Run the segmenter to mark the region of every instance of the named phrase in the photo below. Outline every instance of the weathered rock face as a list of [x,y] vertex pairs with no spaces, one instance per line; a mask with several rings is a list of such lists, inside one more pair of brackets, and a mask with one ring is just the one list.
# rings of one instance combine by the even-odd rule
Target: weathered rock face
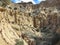
[[11,1],[9,0],[4,1],[6,0],[0,0],[0,6],[4,7],[11,3]]
[[58,7],[60,8],[60,4],[59,6],[60,3],[60,0],[45,0],[47,1],[43,1],[39,4],[42,6],[47,7],[55,7],[53,6]]
[[[20,32],[18,33],[18,31],[15,32],[15,30],[22,30],[23,33],[25,32],[23,30],[26,30],[26,29],[24,29],[24,28],[27,28],[26,26],[33,27],[33,21],[32,20],[34,19],[30,16],[29,15],[21,12],[19,13],[18,11],[13,11],[13,10],[5,10],[5,9],[1,8],[1,10],[0,10],[0,30],[2,35],[1,35],[3,39],[7,42],[7,44],[11,44],[11,45],[14,45],[15,44],[15,41],[16,39],[19,39],[19,36],[21,36]],[[1,10],[4,10],[1,12]],[[22,27],[25,26],[24,28]],[[25,26],[25,25],[27,25]],[[20,27],[20,26],[22,26]],[[17,28],[16,28],[17,27]],[[21,29],[20,28],[21,28]],[[23,29],[22,28],[23,28]],[[27,29],[28,30],[28,29]],[[18,34],[17,33],[18,33]]]
[[59,11],[54,7],[44,8],[46,7],[40,7],[36,5],[29,4],[25,4],[24,6],[24,2],[23,4],[11,4],[7,6],[5,7],[7,8],[0,8],[0,35],[2,36],[0,36],[2,39],[4,43],[5,41],[6,45],[19,45],[17,44],[22,45],[55,45],[55,43],[57,43],[60,39],[60,31],[59,33],[60,29],[60,14],[59,16],[60,12],[60,11]]
[[[25,13],[21,11],[18,11],[18,10],[13,10],[13,9],[4,9],[4,8],[0,8],[0,31],[1,33],[0,32],[3,41],[4,40],[5,43],[7,43],[7,45],[15,45],[16,44],[17,45],[15,40],[18,39],[18,40],[23,40],[24,43],[24,45],[30,45],[31,44],[32,45],[32,44],[35,45],[35,39],[32,38],[37,36],[42,36],[39,32],[35,31],[36,30],[33,24],[33,16],[30,15],[30,13]],[[25,38],[22,38],[22,33],[23,35],[26,35]],[[28,40],[28,43],[27,43],[27,40]],[[25,39],[25,38],[27,38]],[[20,39],[21,38],[21,39]],[[29,39],[28,38],[29,38]],[[30,43],[29,43],[30,42]],[[2,45],[2,44],[1,45]]]

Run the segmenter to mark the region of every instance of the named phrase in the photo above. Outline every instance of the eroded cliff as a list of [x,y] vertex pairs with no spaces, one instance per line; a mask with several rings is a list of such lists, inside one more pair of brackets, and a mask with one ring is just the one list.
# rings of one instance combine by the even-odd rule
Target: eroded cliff
[[[39,5],[34,5],[30,3],[31,4],[24,3],[22,4],[12,4],[8,5],[4,8],[1,7],[0,10],[0,33],[1,37],[0,35],[1,40],[0,45],[46,45],[44,44],[49,45],[55,45],[56,42],[56,45],[58,41],[59,43],[60,37],[60,14],[59,16],[60,12],[56,7],[47,7],[49,8],[41,7],[37,6]],[[2,42],[4,43],[1,43]]]

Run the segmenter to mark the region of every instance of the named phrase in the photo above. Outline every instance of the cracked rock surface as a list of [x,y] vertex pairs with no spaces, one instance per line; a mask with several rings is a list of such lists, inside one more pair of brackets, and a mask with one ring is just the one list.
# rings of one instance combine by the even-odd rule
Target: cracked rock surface
[[37,5],[35,8],[35,5],[27,4],[26,5],[22,4],[18,5],[20,4],[9,4],[11,5],[7,5],[6,8],[2,8],[1,6],[0,11],[0,38],[1,42],[0,40],[0,45],[59,45],[60,41],[60,14],[59,16],[60,12],[56,7],[47,7],[49,8],[41,7],[37,8]]

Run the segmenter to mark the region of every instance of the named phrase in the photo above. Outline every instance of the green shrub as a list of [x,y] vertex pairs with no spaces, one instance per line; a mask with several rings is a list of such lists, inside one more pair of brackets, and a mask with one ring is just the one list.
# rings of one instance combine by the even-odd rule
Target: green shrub
[[16,40],[16,44],[14,45],[24,45],[24,42],[19,40]]

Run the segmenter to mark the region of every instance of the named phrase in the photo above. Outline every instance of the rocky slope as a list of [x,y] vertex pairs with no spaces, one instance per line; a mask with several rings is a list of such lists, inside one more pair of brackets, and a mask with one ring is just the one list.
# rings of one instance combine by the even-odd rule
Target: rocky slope
[[58,7],[60,8],[60,0],[45,0],[47,1],[43,1],[39,4],[42,6],[47,7],[55,7],[53,6]]
[[[59,11],[56,7],[52,7],[44,8],[46,7],[41,7],[38,5],[34,5],[31,3],[21,3],[19,4],[12,4],[8,5],[4,8],[0,7],[0,36],[1,34],[0,39],[1,37],[0,41],[1,39],[0,45],[57,45],[55,44],[59,45],[60,41],[59,43],[60,39],[60,14],[59,16],[60,12],[60,9]],[[2,42],[4,43],[1,43]]]

